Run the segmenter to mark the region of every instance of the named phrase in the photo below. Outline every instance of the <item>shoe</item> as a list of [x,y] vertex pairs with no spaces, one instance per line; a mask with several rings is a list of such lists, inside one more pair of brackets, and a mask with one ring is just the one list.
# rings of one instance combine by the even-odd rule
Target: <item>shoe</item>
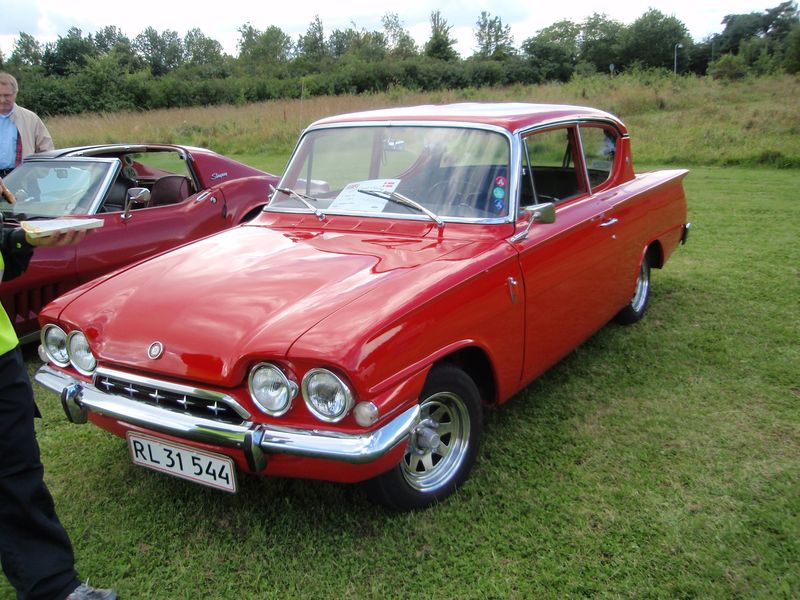
[[82,584],[72,592],[65,600],[117,600],[117,596],[116,592],[110,589],[99,589],[90,587],[86,584]]

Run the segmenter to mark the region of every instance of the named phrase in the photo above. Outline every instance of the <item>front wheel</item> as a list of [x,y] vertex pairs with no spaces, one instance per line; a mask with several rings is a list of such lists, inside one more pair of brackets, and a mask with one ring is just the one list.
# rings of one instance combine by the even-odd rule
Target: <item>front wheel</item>
[[625,325],[633,324],[642,318],[648,302],[650,287],[650,265],[648,256],[646,253],[642,260],[636,283],[634,294],[629,304],[616,315],[615,320],[619,323]]
[[479,392],[473,380],[461,369],[450,365],[442,365],[432,368],[421,394],[419,421],[412,430],[408,446],[401,462],[391,470],[366,482],[367,493],[372,500],[396,510],[412,510],[426,507],[449,496],[467,479],[476,459],[482,432],[482,416]]

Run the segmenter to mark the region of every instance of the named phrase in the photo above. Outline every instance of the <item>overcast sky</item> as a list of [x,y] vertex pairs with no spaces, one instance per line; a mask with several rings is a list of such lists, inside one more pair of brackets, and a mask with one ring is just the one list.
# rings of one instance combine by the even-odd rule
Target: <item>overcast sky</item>
[[511,26],[515,47],[549,24],[564,19],[580,22],[597,11],[628,25],[651,7],[683,21],[695,42],[722,30],[721,20],[725,15],[764,11],[780,4],[780,0],[761,2],[753,0],[657,0],[638,2],[627,0],[603,5],[591,0],[568,0],[545,2],[450,0],[403,2],[379,0],[306,0],[298,2],[266,2],[258,4],[252,0],[224,0],[220,2],[177,2],[169,0],[136,0],[125,2],[110,0],[0,0],[0,50],[8,57],[20,32],[28,33],[44,44],[65,35],[70,27],[77,27],[86,35],[109,25],[116,26],[131,39],[150,26],[158,31],[173,30],[182,38],[189,29],[198,28],[207,36],[221,43],[226,53],[237,55],[238,28],[247,23],[262,31],[275,24],[296,41],[318,14],[327,37],[334,29],[345,29],[354,25],[357,29],[382,30],[381,16],[394,11],[420,45],[430,37],[430,13],[438,9],[452,27],[451,34],[458,39],[457,50],[464,56],[472,55],[475,47],[474,27],[482,11],[501,18],[503,23]]

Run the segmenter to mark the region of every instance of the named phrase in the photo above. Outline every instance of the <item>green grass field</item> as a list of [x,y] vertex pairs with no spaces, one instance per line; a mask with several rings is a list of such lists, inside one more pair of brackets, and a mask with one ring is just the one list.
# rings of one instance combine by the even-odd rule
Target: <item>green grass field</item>
[[[98,585],[114,584],[126,599],[263,598],[558,598],[584,596],[655,598],[795,597],[800,589],[800,305],[800,221],[796,170],[695,168],[686,180],[693,232],[690,240],[654,278],[653,301],[643,322],[627,328],[611,324],[508,403],[486,416],[486,441],[473,476],[462,491],[438,507],[414,514],[388,514],[368,502],[359,487],[308,481],[246,478],[238,495],[228,495],[132,466],[123,441],[93,427],[68,425],[54,395],[40,390],[37,395],[45,417],[37,424],[46,474],[60,514],[75,543],[80,573]],[[14,598],[10,587],[0,581],[0,599]]]

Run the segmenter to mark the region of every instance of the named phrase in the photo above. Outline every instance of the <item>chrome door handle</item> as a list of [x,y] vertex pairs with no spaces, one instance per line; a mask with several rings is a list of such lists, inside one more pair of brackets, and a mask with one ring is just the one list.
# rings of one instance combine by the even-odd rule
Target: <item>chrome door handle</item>
[[508,277],[507,280],[508,288],[512,303],[512,304],[516,304],[517,300],[517,288],[518,284],[516,279],[513,277]]
[[608,227],[613,225],[617,223],[619,219],[615,218],[612,218],[605,221],[600,224],[600,227]]

